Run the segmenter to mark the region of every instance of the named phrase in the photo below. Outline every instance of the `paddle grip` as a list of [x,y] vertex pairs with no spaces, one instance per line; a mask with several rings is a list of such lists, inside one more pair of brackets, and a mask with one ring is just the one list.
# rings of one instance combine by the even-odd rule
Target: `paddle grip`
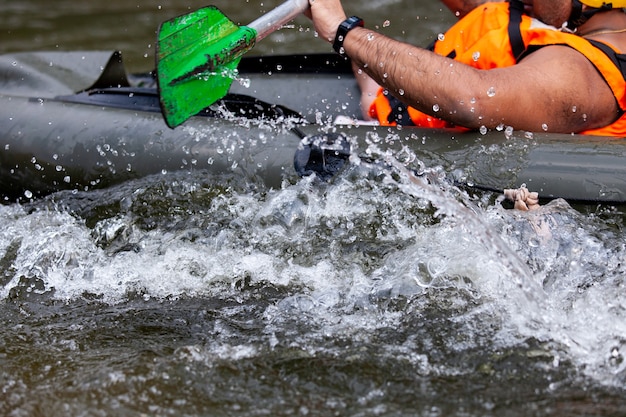
[[247,26],[257,31],[256,41],[259,41],[278,29],[285,24],[293,19],[297,16],[305,11],[309,8],[309,0],[289,0],[255,20],[248,25]]

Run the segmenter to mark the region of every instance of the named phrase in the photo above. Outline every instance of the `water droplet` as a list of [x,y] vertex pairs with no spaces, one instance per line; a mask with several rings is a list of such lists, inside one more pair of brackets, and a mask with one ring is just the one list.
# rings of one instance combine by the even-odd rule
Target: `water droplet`
[[372,41],[374,38],[374,34],[370,32],[370,33],[367,34],[366,38],[368,41]]
[[32,198],[33,195],[31,191],[29,190],[25,190],[24,192],[24,196],[29,199]]
[[65,183],[70,183],[71,179],[70,176],[65,176],[63,180],[64,180]]
[[472,54],[472,58],[474,62],[478,61],[480,57],[480,53],[481,52],[477,51]]
[[490,97],[494,97],[496,94],[495,88],[494,87],[490,87],[487,92],[487,96]]
[[434,112],[438,112],[440,109],[440,108],[438,104],[434,104],[432,107],[432,108]]
[[544,122],[541,126],[542,130],[547,131],[548,129],[548,125],[545,123]]
[[388,27],[390,26],[390,22],[389,20],[385,20],[383,23],[383,27]]
[[444,41],[445,39],[445,35],[443,33],[439,33],[437,37],[439,41]]
[[614,347],[611,349],[609,361],[610,365],[615,366],[619,366],[623,363],[624,359],[623,355],[620,352],[618,347]]
[[572,111],[574,114],[577,110],[577,106],[575,105],[573,106],[572,107]]
[[512,126],[507,126],[505,129],[505,137],[508,139],[510,139],[513,135],[514,130]]
[[483,135],[485,135],[488,131],[487,127],[483,125],[483,126],[480,127],[479,132]]
[[398,92],[399,95],[403,96],[405,93],[403,89],[399,89]]
[[528,131],[524,133],[525,138],[529,139],[533,139],[534,137],[533,133]]

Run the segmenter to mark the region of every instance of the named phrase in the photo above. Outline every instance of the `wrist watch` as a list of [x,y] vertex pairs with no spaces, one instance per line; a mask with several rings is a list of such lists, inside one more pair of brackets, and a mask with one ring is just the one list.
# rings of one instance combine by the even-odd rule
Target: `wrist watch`
[[364,27],[364,20],[356,16],[352,16],[342,22],[339,26],[337,30],[333,45],[333,49],[341,56],[345,56],[345,51],[343,45],[345,38],[348,32],[356,27]]

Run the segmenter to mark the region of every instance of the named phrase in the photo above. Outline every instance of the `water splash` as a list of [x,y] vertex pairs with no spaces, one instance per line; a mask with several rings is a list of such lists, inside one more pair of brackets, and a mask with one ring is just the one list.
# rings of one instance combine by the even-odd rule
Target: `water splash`
[[[474,198],[447,182],[445,170],[424,165],[405,147],[390,153],[377,146],[395,138],[372,135],[360,158],[353,158],[351,166],[329,184],[320,184],[314,177],[285,179],[280,189],[268,189],[252,182],[243,184],[236,176],[211,177],[201,173],[167,173],[100,191],[60,193],[27,209],[17,206],[1,206],[4,232],[0,240],[3,275],[0,299],[21,302],[58,299],[71,304],[89,298],[111,305],[124,305],[133,300],[176,300],[231,296],[247,305],[245,288],[275,288],[275,303],[264,307],[262,332],[276,350],[291,340],[287,334],[307,321],[310,331],[299,343],[311,352],[337,352],[322,339],[342,340],[347,335],[367,341],[388,327],[419,331],[422,338],[430,337],[409,322],[431,311],[433,323],[442,320],[462,327],[463,344],[451,333],[445,336],[452,350],[466,352],[488,339],[495,349],[512,347],[531,339],[539,341],[537,357],[549,357],[552,369],[572,360],[582,372],[610,385],[624,380],[623,297],[619,296],[624,274],[622,232],[610,223],[611,214],[584,217],[562,202],[555,202],[537,212],[525,214],[504,210],[499,203]],[[391,347],[425,372],[435,372],[421,354],[426,348],[413,339]],[[233,343],[222,339],[214,348],[226,353]],[[261,349],[252,342],[244,355],[253,355]]]

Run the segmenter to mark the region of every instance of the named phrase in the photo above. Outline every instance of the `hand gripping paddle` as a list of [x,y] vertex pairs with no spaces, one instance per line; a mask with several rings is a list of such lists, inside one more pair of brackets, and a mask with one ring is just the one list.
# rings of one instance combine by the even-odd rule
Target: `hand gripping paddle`
[[239,27],[214,6],[209,6],[164,22],[159,28],[156,51],[157,80],[162,111],[168,127],[174,128],[226,95],[236,73],[237,66],[243,54],[252,48],[256,42],[264,38],[309,8],[309,0],[289,0],[248,25]]

